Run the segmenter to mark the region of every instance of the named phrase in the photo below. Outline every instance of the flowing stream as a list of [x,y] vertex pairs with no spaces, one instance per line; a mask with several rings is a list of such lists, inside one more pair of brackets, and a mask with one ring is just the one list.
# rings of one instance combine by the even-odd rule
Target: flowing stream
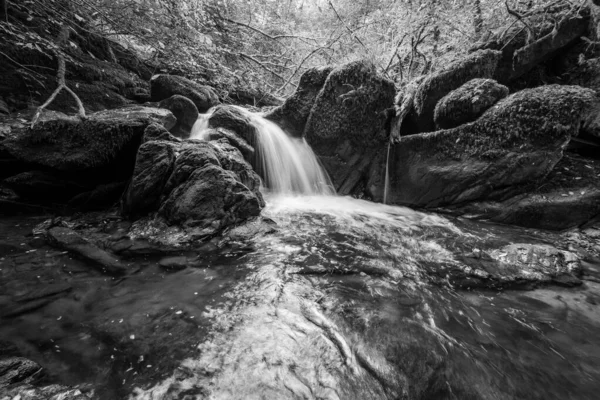
[[[600,259],[577,249],[594,247],[582,232],[554,233],[454,219],[398,207],[331,195],[328,181],[305,142],[289,137],[266,122],[256,119],[265,168],[266,202],[262,220],[238,227],[198,249],[180,253],[189,260],[187,269],[167,272],[159,266],[159,256],[145,255],[130,259],[132,273],[123,279],[109,279],[87,267],[85,263],[42,243],[27,242],[25,235],[45,217],[0,219],[0,231],[10,233],[0,247],[0,307],[28,298],[46,302],[0,315],[0,345],[9,341],[23,354],[44,366],[52,380],[93,390],[100,399],[571,399],[598,399],[600,381]],[[448,273],[457,265],[473,274],[499,267],[481,253],[503,256],[504,248],[517,243],[577,251],[590,279],[574,289],[548,285],[532,290],[516,290],[500,286],[457,290]],[[100,214],[88,234],[116,237],[129,227],[127,221]],[[515,266],[502,264],[506,270],[495,273],[515,273]]]

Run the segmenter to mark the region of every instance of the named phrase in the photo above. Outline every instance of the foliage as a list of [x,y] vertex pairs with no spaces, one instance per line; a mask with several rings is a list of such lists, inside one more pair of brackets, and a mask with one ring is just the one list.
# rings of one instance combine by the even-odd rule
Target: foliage
[[[528,32],[528,40],[534,40],[536,33],[527,22],[533,18],[557,19],[557,14],[573,12],[582,6],[587,0],[257,0],[25,0],[20,3],[36,8],[52,9],[52,20],[48,29],[57,31],[62,23],[99,33],[135,50],[145,62],[167,72],[181,74],[226,90],[240,86],[261,89],[280,96],[289,94],[298,82],[300,75],[310,67],[335,64],[367,58],[385,75],[397,83],[405,82],[416,76],[438,69],[466,52],[477,40],[496,34],[510,24]],[[40,46],[43,52],[52,42],[36,36],[18,41],[26,46]],[[6,31],[12,29],[9,23],[0,23],[0,29]]]

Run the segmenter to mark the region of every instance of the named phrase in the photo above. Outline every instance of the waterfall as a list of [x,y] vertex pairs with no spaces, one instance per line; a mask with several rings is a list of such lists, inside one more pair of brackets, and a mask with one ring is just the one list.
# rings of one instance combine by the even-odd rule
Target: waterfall
[[[321,195],[335,195],[335,190],[331,181],[319,162],[316,156],[304,138],[292,138],[277,125],[258,114],[250,112],[240,107],[235,107],[247,117],[255,128],[257,133],[255,144],[256,155],[254,168],[261,175],[265,188],[275,193],[286,194]],[[208,141],[209,119],[212,114],[212,109],[207,114],[201,115],[193,127],[191,137]]]

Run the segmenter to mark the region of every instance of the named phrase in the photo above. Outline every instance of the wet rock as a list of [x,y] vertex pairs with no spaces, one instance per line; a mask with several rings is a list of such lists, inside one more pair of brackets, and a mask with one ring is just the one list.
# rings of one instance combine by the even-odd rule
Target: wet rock
[[206,134],[206,137],[211,141],[220,141],[224,140],[231,145],[236,148],[241,152],[244,157],[244,159],[250,163],[254,161],[255,153],[254,148],[248,144],[248,143],[234,132],[228,129],[224,128],[217,128],[215,129],[209,129]]
[[434,121],[438,129],[446,129],[453,128],[462,124],[474,121],[478,118],[488,109],[500,100],[508,95],[509,91],[507,87],[499,84],[495,81],[490,79],[473,79],[457,89],[452,91],[442,98],[437,104],[434,111]]
[[154,140],[145,143],[139,148],[134,171],[131,182],[127,190],[124,200],[122,210],[126,215],[139,216],[155,210],[158,208],[162,193],[165,185],[172,171],[176,156],[174,147],[170,144],[163,141]]
[[[198,230],[198,235],[207,236],[214,234],[232,224],[238,223],[250,217],[259,215],[262,208],[261,200],[237,179],[231,171],[227,171],[214,165],[209,164],[192,172],[186,181],[180,183],[173,189],[161,207],[160,212],[171,224],[178,224]],[[177,164],[173,175],[179,172]]]
[[434,111],[437,104],[444,96],[473,79],[480,78],[493,78],[501,52],[492,50],[482,50],[473,53],[421,79],[414,86],[414,91],[408,91],[396,99],[396,104],[400,105],[405,102],[405,96],[409,101],[404,106],[406,116],[402,124],[410,127],[410,131],[405,134],[413,134],[421,132],[429,132],[435,130],[434,117]]
[[267,113],[264,117],[274,122],[291,135],[295,137],[302,137],[306,124],[313,105],[329,74],[334,69],[331,67],[315,67],[304,72],[301,77],[296,91],[280,106]]
[[170,132],[176,136],[184,139],[190,137],[191,130],[199,115],[198,110],[194,103],[186,97],[179,95],[174,95],[160,102],[158,107],[167,109],[171,111],[177,119],[176,125],[171,128]]
[[42,370],[41,366],[31,360],[21,357],[10,357],[6,358],[0,359],[0,389],[4,389],[13,384],[18,383],[26,383],[31,381],[34,377],[37,374]]
[[215,108],[208,121],[210,128],[224,128],[234,132],[251,146],[255,147],[257,131],[250,118],[249,114],[242,109],[236,106],[226,105],[222,105]]
[[165,127],[161,125],[156,123],[151,123],[153,124],[148,125],[144,131],[144,134],[142,139],[142,143],[154,140],[160,140],[172,142],[180,142],[181,140],[170,133]]
[[372,170],[373,166],[382,167],[384,154],[381,150],[387,140],[388,109],[392,106],[395,90],[392,82],[378,75],[374,66],[366,61],[355,61],[336,68],[329,74],[315,101],[307,121],[304,133],[307,141],[323,163],[339,194],[361,194],[365,191],[370,193]]
[[90,262],[102,272],[113,275],[124,274],[126,271],[126,266],[115,256],[98,247],[73,230],[63,227],[54,227],[48,230],[47,235],[49,243],[61,249],[67,250],[79,257]]
[[3,318],[9,318],[19,316],[39,309],[46,306],[54,301],[59,297],[55,296],[51,296],[49,297],[41,298],[29,301],[24,304],[14,305],[10,305],[3,308],[0,312],[0,316]]
[[527,191],[526,185],[545,177],[562,157],[564,149],[572,136],[577,135],[579,126],[596,104],[596,97],[593,91],[579,87],[552,85],[521,91],[503,100],[490,109],[478,121],[454,129],[403,137],[392,149],[390,157],[390,176],[389,199],[392,203],[424,207],[433,207],[504,196],[515,195]]
[[168,270],[180,270],[185,269],[188,265],[188,261],[187,257],[183,256],[178,256],[174,257],[166,257],[160,260],[159,263],[160,266]]
[[105,111],[93,114],[83,121],[57,113],[51,115],[52,119],[43,119],[23,135],[3,141],[1,147],[17,159],[27,163],[41,166],[53,170],[67,172],[73,175],[80,173],[90,180],[96,174],[109,181],[117,177],[128,179],[132,171],[136,152],[145,129],[152,122],[165,123],[169,128],[176,122],[169,110],[141,107]]
[[133,178],[125,197],[123,212],[134,217],[157,210],[170,224],[192,229],[195,236],[204,237],[213,234],[232,224],[236,224],[259,214],[264,204],[259,188],[260,179],[236,148],[227,143],[198,141],[170,142],[157,140],[144,143],[140,149]]
[[150,81],[151,89],[151,101],[161,101],[175,95],[180,95],[188,98],[194,103],[199,113],[204,113],[212,107],[220,103],[217,95],[213,88],[199,84],[181,76],[161,74],[152,77]]
[[548,176],[526,192],[500,201],[483,201],[450,207],[446,210],[476,219],[487,219],[496,222],[541,229],[561,230],[579,226],[591,220],[600,213],[600,183],[597,178],[600,173],[600,162],[566,154],[559,162]]

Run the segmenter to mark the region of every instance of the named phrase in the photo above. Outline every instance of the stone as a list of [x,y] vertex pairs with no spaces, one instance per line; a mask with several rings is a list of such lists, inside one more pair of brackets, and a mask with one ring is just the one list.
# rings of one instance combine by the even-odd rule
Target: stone
[[50,118],[41,119],[37,124],[22,135],[2,141],[0,147],[18,160],[52,170],[69,173],[70,177],[78,176],[91,180],[95,178],[110,181],[128,179],[131,175],[136,153],[146,127],[153,122],[164,124],[168,129],[174,125],[175,119],[171,112],[163,109],[143,107],[126,108],[100,112],[92,114],[84,121],[58,113],[52,114]]
[[0,97],[0,115],[9,115],[10,113],[9,107],[8,106],[4,100]]
[[126,273],[126,267],[117,257],[95,245],[73,230],[65,227],[53,227],[47,231],[47,237],[50,244],[64,250],[70,251],[79,257],[89,262],[102,272],[111,275],[120,275]]
[[280,106],[272,110],[265,115],[265,118],[274,122],[291,135],[295,137],[302,137],[310,113],[316,98],[333,68],[329,66],[325,67],[313,67],[304,72],[301,77],[296,91]]
[[192,101],[186,97],[179,95],[175,95],[159,102],[158,107],[170,110],[177,119],[176,125],[171,128],[170,132],[177,137],[185,139],[189,138],[192,128],[199,116],[198,109]]
[[215,108],[208,120],[208,124],[209,128],[224,128],[235,133],[247,143],[254,148],[256,143],[257,130],[251,119],[250,115],[243,109],[241,107],[229,105],[222,105]]
[[209,128],[206,134],[207,139],[210,141],[223,141],[231,145],[239,150],[243,155],[245,160],[250,163],[254,161],[255,151],[253,147],[248,144],[245,140],[240,137],[234,132],[228,129],[224,128]]
[[[518,79],[539,65],[555,56],[586,34],[589,23],[589,9],[583,7],[571,9],[566,15],[556,15],[550,18],[543,16],[531,18],[528,23],[533,28],[537,35],[532,42],[529,30],[516,25],[498,30],[497,34],[474,46],[473,50],[491,49],[501,51],[501,56],[493,78],[503,84],[508,84]],[[565,11],[558,8],[559,13]],[[552,22],[556,18],[557,23]]]
[[239,150],[226,142],[190,140],[183,142],[173,142],[158,140],[145,142],[140,148],[132,181],[125,195],[123,212],[132,218],[158,211],[158,216],[164,219],[170,226],[179,226],[191,230],[196,237],[203,238],[219,232],[228,226],[239,223],[258,215],[265,204],[259,189],[260,179],[243,157]]
[[442,98],[437,104],[434,111],[434,121],[437,129],[447,129],[462,125],[462,124],[474,121],[478,118],[488,109],[500,100],[508,95],[509,91],[507,87],[499,84],[495,81],[490,79],[473,79],[460,87],[452,91]]
[[159,102],[168,98],[174,95],[179,95],[189,98],[195,105],[199,113],[204,113],[214,106],[218,105],[220,102],[216,93],[213,88],[199,84],[186,78],[179,76],[163,74],[159,74],[152,77],[150,81],[151,95],[151,101]]
[[31,381],[31,378],[42,369],[40,365],[28,359],[21,357],[9,357],[7,358],[0,359],[0,389],[4,389],[12,384]]
[[580,124],[596,106],[597,98],[593,91],[575,86],[550,85],[518,92],[500,101],[475,122],[452,129],[403,137],[391,148],[389,178],[389,201],[394,204],[422,207],[436,207],[479,200],[513,196],[526,191],[527,185],[546,177],[563,155],[563,151],[572,137],[578,133]]
[[460,215],[465,215],[475,219],[484,219],[499,223],[516,225],[531,228],[553,230],[562,230],[581,226],[600,214],[600,182],[598,178],[600,171],[600,161],[587,159],[566,153],[546,178],[538,182],[524,193],[497,201],[487,200],[479,201],[447,207],[446,210]]
[[155,211],[158,207],[164,187],[172,171],[175,160],[175,150],[172,145],[163,141],[155,140],[146,142],[139,148],[132,178],[124,199],[122,210],[124,214],[133,217],[144,215],[151,211]]
[[382,151],[388,139],[388,111],[392,105],[395,92],[394,83],[377,74],[376,68],[369,61],[356,61],[341,66],[331,71],[316,98],[305,126],[304,135],[307,141],[322,162],[339,194],[362,194],[364,190],[370,193],[370,186],[376,186],[370,181],[371,171],[374,165],[381,170],[386,152]]
[[[402,123],[410,124],[412,131],[408,134],[413,134],[421,132],[429,132],[435,130],[434,117],[434,111],[437,104],[444,96],[473,79],[480,78],[492,78],[494,74],[501,52],[493,50],[481,50],[470,54],[458,60],[420,80],[413,93],[409,92],[405,95],[411,95],[413,101],[408,105],[409,111],[405,118],[410,120]],[[405,98],[396,98],[396,104],[401,104]]]

